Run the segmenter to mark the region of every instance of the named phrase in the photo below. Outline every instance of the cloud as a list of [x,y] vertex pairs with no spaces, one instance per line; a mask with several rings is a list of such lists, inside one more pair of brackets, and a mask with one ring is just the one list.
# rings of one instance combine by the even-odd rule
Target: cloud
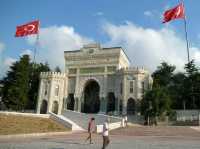
[[1,42],[0,43],[0,55],[1,53],[5,48],[5,44]]
[[100,12],[97,12],[93,15],[96,16],[103,16],[104,14],[105,13],[98,11]]
[[[43,62],[48,62],[52,68],[55,68],[57,66],[64,70],[64,51],[75,50],[79,49],[80,48],[85,44],[92,42],[93,42],[93,40],[89,38],[83,36],[76,32],[75,31],[73,27],[65,26],[52,26],[45,28],[41,28],[40,32],[39,43],[37,50],[36,61]],[[32,44],[32,46],[35,42],[36,37],[34,36],[28,38],[28,43]]]
[[9,69],[9,68],[12,64],[13,63],[17,60],[15,59],[10,57],[6,57],[3,61],[3,58],[2,61],[0,63],[1,63],[0,68],[1,72],[0,70],[0,79],[4,77],[6,73]]
[[16,60],[16,59],[9,57],[7,57],[4,61],[5,68],[6,66],[7,68],[13,64]]
[[145,10],[144,15],[148,17],[152,17],[153,15],[152,11],[146,11]]
[[[185,62],[187,64],[187,56],[186,49],[185,40],[180,37],[173,29],[166,26],[158,30],[150,28],[146,28],[138,26],[131,22],[127,22],[127,24],[119,25],[108,23],[104,24],[103,29],[105,33],[109,36],[110,40],[104,45],[111,46],[122,46],[125,50],[131,61],[133,66],[138,66],[142,67],[143,66],[153,72],[161,62],[165,61],[171,64],[176,65],[177,70],[183,70]],[[191,47],[190,50],[191,58],[195,59],[195,61],[199,61],[200,51],[198,47]]]
[[32,56],[33,54],[33,52],[31,50],[27,49],[23,51],[22,51],[20,55],[20,56],[25,55],[27,55]]

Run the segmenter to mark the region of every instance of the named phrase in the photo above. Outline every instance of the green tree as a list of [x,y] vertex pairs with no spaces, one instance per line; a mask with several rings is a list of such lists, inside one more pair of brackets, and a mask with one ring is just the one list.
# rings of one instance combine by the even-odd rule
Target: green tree
[[45,72],[50,70],[48,63],[42,64],[43,63],[37,64],[30,63],[30,59],[28,55],[23,55],[20,59],[20,60],[14,63],[10,66],[10,70],[8,71],[6,76],[2,81],[3,86],[2,91],[2,100],[6,107],[13,110],[14,110],[35,109],[36,107],[37,97],[39,84],[39,80],[40,72]]
[[156,72],[153,72],[152,76],[153,80],[153,88],[166,87],[170,84],[171,79],[173,75],[173,73],[176,67],[168,64],[166,62],[162,62],[160,67],[159,65],[157,68],[158,69],[154,71]]
[[179,72],[179,73],[174,74],[172,77],[171,82],[169,86],[169,92],[172,102],[172,108],[175,109],[184,109],[186,100],[186,95],[184,94],[186,94],[185,90],[184,83],[186,79],[186,77],[184,73]]
[[29,66],[30,59],[28,55],[23,55],[20,59],[20,60],[16,62],[10,67],[10,71],[8,71],[7,75],[3,80],[4,87],[3,88],[2,95],[3,93],[2,100],[7,107],[16,110],[20,110],[24,109],[28,102],[29,83],[29,78],[30,68],[30,64]]
[[196,66],[194,62],[194,60],[191,61],[185,65],[186,74],[186,78],[184,84],[185,93],[186,101],[186,108],[191,109],[195,109],[200,108],[200,100],[199,96],[200,92],[200,74],[199,70]]
[[61,72],[61,70],[59,66],[56,66],[54,70],[56,72]]
[[152,75],[153,81],[153,85],[152,90],[146,91],[146,92],[141,103],[141,112],[147,119],[147,116],[153,117],[154,118],[168,114],[171,109],[171,98],[169,90],[171,84],[172,76],[173,78],[173,73],[175,69],[175,66],[170,65],[165,62],[162,62],[160,66],[159,65],[155,71]]
[[30,78],[29,99],[28,105],[25,107],[28,109],[36,109],[37,97],[39,88],[40,74],[42,72],[46,72],[50,71],[50,68],[48,63],[42,64],[44,63],[36,64],[31,63],[31,65],[30,63],[32,70],[31,68],[32,72],[30,74]]
[[170,112],[171,108],[171,100],[168,92],[166,88],[153,88],[153,89],[146,92],[144,96],[142,101],[141,102],[141,112],[145,117],[146,121],[148,116],[154,118],[167,115]]

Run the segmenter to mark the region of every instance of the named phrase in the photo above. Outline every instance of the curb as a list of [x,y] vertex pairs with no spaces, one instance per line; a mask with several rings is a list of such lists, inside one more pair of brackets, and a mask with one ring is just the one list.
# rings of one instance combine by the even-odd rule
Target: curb
[[75,133],[71,131],[67,132],[54,132],[42,133],[38,133],[24,134],[9,135],[0,135],[0,139],[6,139],[17,138],[21,138],[34,137],[49,136],[61,135],[65,135]]

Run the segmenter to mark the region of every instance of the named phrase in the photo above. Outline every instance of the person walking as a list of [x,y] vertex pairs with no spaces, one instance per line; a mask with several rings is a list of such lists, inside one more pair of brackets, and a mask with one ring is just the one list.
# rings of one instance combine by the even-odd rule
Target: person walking
[[90,144],[93,144],[92,139],[92,133],[96,132],[95,131],[95,118],[92,117],[89,122],[88,125],[88,133],[89,135],[85,141],[86,142],[88,140],[90,140]]
[[128,124],[128,118],[126,114],[124,118],[125,122],[125,125],[127,128]]
[[103,130],[102,134],[103,138],[103,145],[102,149],[105,149],[108,145],[110,143],[109,134],[109,119],[106,119],[106,120],[103,125]]

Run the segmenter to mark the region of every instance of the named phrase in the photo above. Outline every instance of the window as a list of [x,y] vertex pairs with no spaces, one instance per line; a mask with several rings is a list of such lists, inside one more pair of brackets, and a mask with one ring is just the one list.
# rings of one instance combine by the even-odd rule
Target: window
[[70,68],[69,70],[69,74],[76,74],[77,70],[76,68]]
[[94,51],[94,49],[89,49],[89,54],[92,54]]
[[130,93],[133,93],[133,81],[130,81]]
[[144,93],[144,82],[142,82],[142,91],[141,91],[143,95]]
[[55,96],[58,96],[59,94],[59,88],[58,84],[55,88]]
[[107,69],[108,72],[115,72],[117,68],[116,66],[108,66]]

